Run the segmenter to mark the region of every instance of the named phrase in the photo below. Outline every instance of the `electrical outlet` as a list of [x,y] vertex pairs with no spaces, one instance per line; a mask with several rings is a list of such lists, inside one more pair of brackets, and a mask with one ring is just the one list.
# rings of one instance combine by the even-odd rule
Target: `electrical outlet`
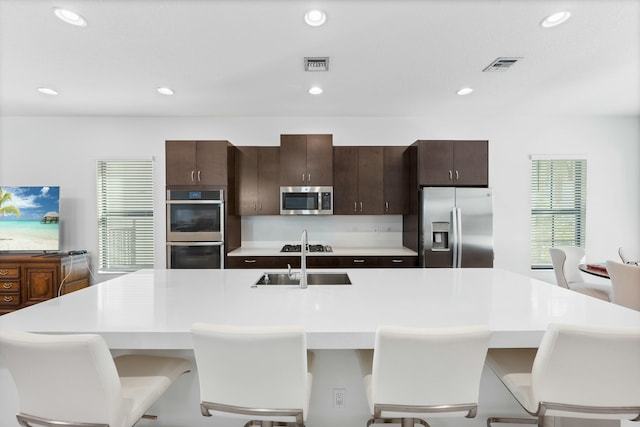
[[346,389],[344,388],[334,388],[333,391],[333,408],[345,408],[346,406]]

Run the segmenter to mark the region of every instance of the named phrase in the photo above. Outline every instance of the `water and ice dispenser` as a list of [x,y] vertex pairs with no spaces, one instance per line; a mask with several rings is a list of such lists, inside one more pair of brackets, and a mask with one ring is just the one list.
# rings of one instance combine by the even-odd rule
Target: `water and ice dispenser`
[[432,233],[431,234],[432,238],[431,251],[449,251],[449,240],[450,222],[431,222]]

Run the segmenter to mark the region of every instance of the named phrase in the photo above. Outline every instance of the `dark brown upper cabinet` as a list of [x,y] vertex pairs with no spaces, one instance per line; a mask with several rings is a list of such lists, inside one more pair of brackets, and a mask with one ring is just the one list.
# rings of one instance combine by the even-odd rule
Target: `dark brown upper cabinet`
[[237,186],[237,198],[238,214],[242,216],[261,215],[279,215],[279,180],[280,162],[279,147],[266,147],[242,146],[237,148],[236,156]]
[[229,152],[232,146],[228,141],[166,141],[166,158],[166,186],[227,186],[229,182],[229,171],[234,169],[228,168],[228,163],[231,159]]
[[319,134],[317,135],[281,135],[280,152],[280,186],[333,186],[333,157],[332,134]]
[[383,147],[361,146],[340,146],[334,148],[334,183],[334,214],[341,215],[380,215],[384,213],[384,187],[383,174],[384,170]]
[[404,154],[407,147],[401,146],[384,146],[383,150],[384,164],[384,172],[383,176],[384,186],[384,214],[395,215],[401,215],[408,213],[408,205],[407,194],[409,169],[408,160]]
[[432,141],[423,140],[418,142],[418,183],[422,186],[473,186],[484,187],[488,186],[488,141]]

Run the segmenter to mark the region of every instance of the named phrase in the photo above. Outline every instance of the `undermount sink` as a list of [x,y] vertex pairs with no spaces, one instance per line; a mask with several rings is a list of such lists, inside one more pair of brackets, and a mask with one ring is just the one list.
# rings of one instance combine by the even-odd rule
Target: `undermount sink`
[[[307,281],[308,285],[351,285],[350,279],[347,273],[341,272],[323,272],[317,273],[307,273]],[[254,285],[255,286],[289,285],[299,285],[299,280],[290,279],[288,273],[264,273]]]

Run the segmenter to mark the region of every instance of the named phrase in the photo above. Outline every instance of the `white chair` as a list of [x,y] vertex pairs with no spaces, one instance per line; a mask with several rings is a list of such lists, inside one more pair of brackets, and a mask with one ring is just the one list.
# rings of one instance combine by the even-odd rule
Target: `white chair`
[[486,423],[490,427],[494,423],[514,423],[543,425],[543,416],[617,420],[640,420],[640,341],[640,329],[616,330],[567,325],[550,324],[538,349],[517,348],[505,349],[490,349],[487,356],[487,364],[493,371],[527,413],[536,418],[489,418]]
[[618,251],[619,255],[621,259],[624,264],[631,264],[640,265],[640,247],[620,247]]
[[302,328],[293,326],[269,327],[229,326],[195,323],[191,328],[200,385],[201,411],[203,416],[220,415],[248,420],[245,426],[259,425],[264,426],[293,424],[303,426],[308,414],[312,377],[309,369],[311,353],[307,353],[305,332]]
[[191,362],[179,358],[141,355],[125,355],[113,359],[106,344],[101,336],[90,334],[62,335],[50,335],[13,331],[0,331],[0,353],[17,386],[19,404],[18,423],[25,427],[33,425],[75,427],[131,427],[141,418],[156,418],[144,414],[178,377],[191,369]]
[[613,290],[612,301],[613,303],[640,311],[640,266],[623,264],[610,260],[606,262],[606,268],[611,280]]
[[578,266],[584,260],[585,252],[583,248],[570,246],[562,246],[549,249],[552,261],[553,268],[558,286],[562,287],[606,301],[610,301],[612,289],[606,285],[593,283],[589,283],[584,281]]
[[421,329],[401,327],[383,326],[377,330],[374,350],[364,350],[360,352],[366,394],[372,416],[366,426],[376,423],[399,423],[404,427],[409,427],[417,423],[428,426],[423,418],[456,417],[476,417],[480,380],[489,342],[490,332],[486,327],[477,326]]

